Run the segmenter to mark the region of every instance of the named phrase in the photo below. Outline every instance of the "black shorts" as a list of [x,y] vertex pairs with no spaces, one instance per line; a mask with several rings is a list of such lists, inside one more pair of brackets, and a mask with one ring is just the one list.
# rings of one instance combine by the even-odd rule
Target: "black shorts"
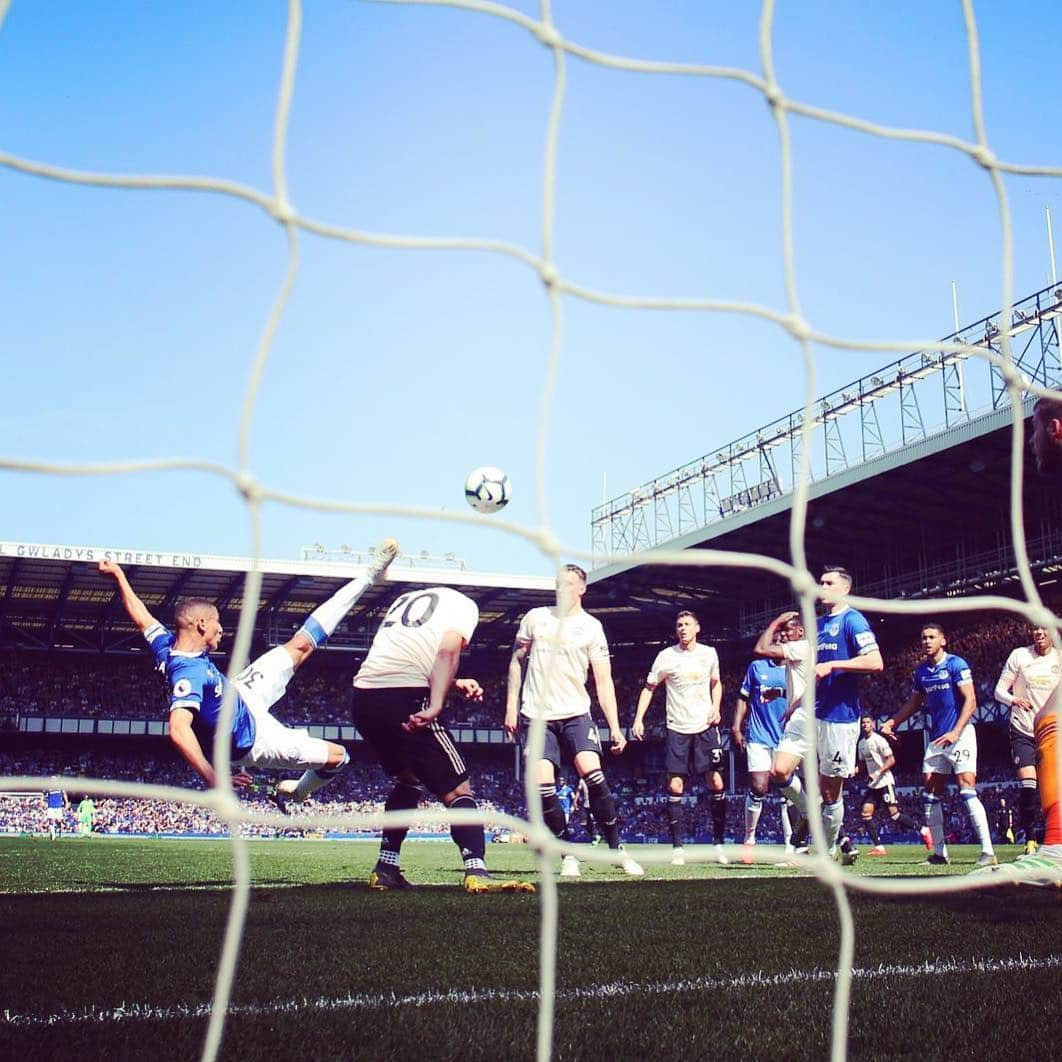
[[[588,713],[559,720],[547,720],[546,725],[542,758],[550,762],[558,769],[562,764],[561,755],[566,752],[572,761],[579,753],[588,752],[601,753],[601,746],[598,728]],[[522,714],[520,718],[519,737],[520,743],[526,755],[530,740],[531,720]]]
[[876,788],[864,787],[862,798],[862,804],[873,804],[878,811],[883,807],[891,808],[897,804],[894,785],[889,785]]
[[468,779],[468,771],[451,735],[436,719],[428,726],[411,733],[404,732],[402,725],[410,715],[426,707],[428,699],[428,689],[400,687],[368,690],[355,688],[353,700],[353,722],[363,738],[373,746],[383,770],[395,776],[410,770],[437,798],[447,794]]
[[1036,749],[1035,738],[1025,734],[1012,727],[1010,731],[1010,742],[1012,762],[1015,768],[1030,767],[1036,767]]
[[710,772],[722,772],[725,767],[725,759],[718,725],[714,725],[697,734],[682,734],[669,729],[666,732],[666,745],[665,764],[666,774],[674,776],[686,776],[692,774],[706,774]]

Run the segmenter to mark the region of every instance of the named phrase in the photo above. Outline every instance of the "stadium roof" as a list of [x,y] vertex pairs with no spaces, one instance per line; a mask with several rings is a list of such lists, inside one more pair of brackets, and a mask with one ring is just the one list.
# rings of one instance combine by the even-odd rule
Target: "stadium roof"
[[[224,626],[234,631],[252,559],[173,552],[0,541],[0,645],[116,651],[141,648],[140,638],[125,615],[112,579],[96,572],[97,561],[108,558],[122,564],[136,592],[162,622],[171,622],[174,603],[182,596],[201,596],[217,602]],[[552,578],[408,567],[401,556],[391,565],[386,582],[374,586],[364,595],[329,644],[336,649],[365,650],[383,613],[399,591],[442,585],[452,586],[478,601],[481,617],[476,646],[511,645],[517,621],[528,608],[554,602]],[[311,610],[365,568],[361,564],[308,561],[261,560],[262,583],[256,628],[257,639],[273,644],[287,639]]]
[[[855,574],[858,593],[887,598],[965,595],[985,590],[1006,594],[1015,586],[1009,512],[1011,430],[1009,410],[1003,409],[895,453],[831,476],[812,486],[805,541],[808,563],[813,571],[826,564],[842,564]],[[669,630],[676,610],[693,607],[708,630],[743,637],[793,598],[787,582],[762,570],[696,566],[633,565],[623,561],[593,572],[593,611],[600,604],[615,608],[609,627],[611,639],[644,636],[647,620],[655,614],[658,636]],[[789,559],[790,494],[670,542],[668,549],[743,551]],[[1034,570],[1046,581],[1062,569],[1062,493],[1029,471],[1022,488],[1024,522]]]
[[[1009,508],[1011,430],[1008,410],[999,410],[907,448],[817,481],[812,487],[805,542],[810,568],[838,562],[854,572],[859,593],[879,597],[961,596],[984,590],[1005,594],[1015,589]],[[125,616],[111,580],[97,573],[96,562],[106,556],[122,564],[148,607],[169,623],[175,601],[184,594],[216,600],[225,626],[234,631],[250,558],[0,541],[0,645],[116,651],[141,649],[141,641]],[[604,621],[612,644],[667,640],[676,611],[693,607],[712,638],[744,637],[764,623],[766,615],[792,602],[787,582],[758,569],[623,563],[593,571],[586,607]],[[551,578],[410,567],[400,555],[384,584],[372,587],[329,643],[334,649],[365,650],[386,607],[399,590],[449,584],[474,598],[482,610],[476,648],[511,647],[518,619],[528,608],[554,602]],[[309,560],[264,560],[258,565],[263,574],[256,635],[259,643],[275,644],[287,639],[309,612],[364,567],[360,564]],[[786,494],[668,543],[670,549],[742,551],[789,559],[790,496]],[[1021,491],[1033,568],[1046,585],[1062,568],[1062,495],[1030,472]]]

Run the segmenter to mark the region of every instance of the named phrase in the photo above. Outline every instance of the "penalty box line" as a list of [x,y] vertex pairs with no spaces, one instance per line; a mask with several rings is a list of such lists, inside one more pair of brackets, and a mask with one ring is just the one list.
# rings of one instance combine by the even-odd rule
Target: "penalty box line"
[[[228,1014],[233,1017],[264,1017],[303,1013],[459,1004],[539,1002],[538,990],[450,990],[407,994],[385,993],[296,999],[262,1004],[237,1004],[229,1007]],[[813,969],[766,973],[760,971],[728,978],[707,977],[659,982],[620,981],[556,991],[556,1002],[605,1000],[632,996],[791,986],[833,982],[837,976],[836,970]],[[125,1003],[113,1008],[94,1007],[43,1014],[24,1014],[6,1009],[0,1012],[0,1025],[11,1027],[48,1027],[72,1025],[104,1025],[128,1021],[159,1022],[210,1017],[211,1004],[157,1006],[137,1003]],[[852,970],[854,980],[871,981],[889,978],[1041,971],[1062,968],[1062,954],[1037,957],[1019,955],[1013,958],[980,958],[964,960],[938,960],[915,964],[888,964]]]

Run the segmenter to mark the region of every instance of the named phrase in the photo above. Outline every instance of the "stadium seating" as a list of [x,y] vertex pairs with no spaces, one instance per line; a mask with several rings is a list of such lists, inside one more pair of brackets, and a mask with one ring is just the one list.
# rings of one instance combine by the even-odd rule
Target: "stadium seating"
[[[164,720],[167,692],[144,654],[45,653],[0,649],[0,721],[27,716]],[[165,745],[165,757],[147,740],[130,755],[115,755],[95,743],[72,750],[69,743],[51,746],[44,734],[32,753],[0,754],[0,774],[78,775],[189,786],[199,785],[191,771]],[[648,740],[608,767],[630,840],[666,838],[661,778],[662,694],[651,711]],[[301,673],[274,713],[289,725],[349,725],[348,692],[355,664],[341,653],[334,660],[326,654]],[[973,667],[980,704],[990,703],[996,678],[1008,652],[1027,638],[1024,622],[1004,616],[997,619],[949,623],[949,648],[965,657]],[[97,802],[97,830],[119,833],[216,833],[225,831],[207,812],[157,802],[103,799]],[[882,639],[887,669],[863,685],[863,704],[880,718],[898,709],[908,697],[910,675],[919,659],[916,619],[905,626],[895,625]],[[473,659],[462,672],[478,676],[486,691],[482,704],[452,698],[446,717],[449,725],[499,729],[504,715],[507,656]],[[314,809],[332,814],[381,810],[390,784],[383,773],[357,759],[351,770],[320,793]],[[471,758],[477,797],[498,809],[521,814],[524,790],[514,777],[511,747],[494,745]],[[1001,803],[1013,787],[1003,728],[980,725],[982,798],[992,823],[1003,820]],[[622,723],[628,725],[656,645],[640,651],[624,650],[613,662]],[[912,733],[899,745],[897,779],[905,808],[919,814],[921,736]],[[748,644],[723,644],[724,725],[728,723],[749,656]],[[24,800],[0,806],[0,831],[34,831],[44,815]],[[741,838],[744,780],[743,758],[738,755],[728,811],[728,838]],[[703,785],[691,786],[689,818],[695,829],[708,823],[708,810]],[[949,809],[948,827],[958,841],[968,840],[969,821],[957,805]],[[846,830],[859,834],[858,801],[848,799]],[[778,816],[772,809],[764,816],[760,837],[773,840]]]

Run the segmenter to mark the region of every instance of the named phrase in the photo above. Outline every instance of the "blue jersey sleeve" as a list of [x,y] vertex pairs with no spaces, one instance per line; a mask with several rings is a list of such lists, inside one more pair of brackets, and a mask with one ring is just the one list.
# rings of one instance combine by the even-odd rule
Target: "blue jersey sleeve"
[[879,650],[876,636],[865,616],[856,610],[849,609],[845,614],[846,634],[849,645],[849,659]]
[[194,658],[171,660],[167,676],[171,684],[170,697],[170,711],[179,708],[186,708],[198,713],[203,703],[203,691],[207,677],[204,658]]
[[164,668],[169,650],[175,642],[175,635],[161,624],[156,624],[144,630],[144,636],[150,647],[157,667]]
[[957,689],[960,685],[973,684],[972,671],[970,666],[963,658],[949,654],[948,661],[948,665],[952,680]]
[[745,676],[739,691],[739,696],[747,701],[750,699],[752,689],[754,688],[755,678],[754,670],[755,662],[748,664]]

